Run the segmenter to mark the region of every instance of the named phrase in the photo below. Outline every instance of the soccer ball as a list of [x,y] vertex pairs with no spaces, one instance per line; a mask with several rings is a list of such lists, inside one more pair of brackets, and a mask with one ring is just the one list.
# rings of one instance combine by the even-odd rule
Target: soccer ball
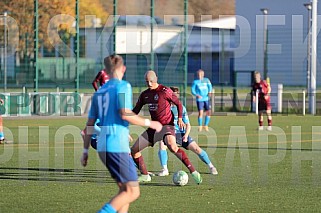
[[188,174],[184,171],[181,170],[176,172],[173,175],[173,182],[175,185],[182,186],[186,185],[188,182]]

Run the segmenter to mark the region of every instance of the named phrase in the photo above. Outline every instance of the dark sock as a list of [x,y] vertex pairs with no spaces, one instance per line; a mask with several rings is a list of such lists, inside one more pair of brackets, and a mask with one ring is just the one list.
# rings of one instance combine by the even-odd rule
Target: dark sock
[[263,121],[259,121],[259,126],[263,126]]
[[174,154],[178,157],[177,158],[181,160],[185,166],[189,169],[190,173],[194,172],[195,170],[194,166],[192,164],[188,158],[188,157],[184,151],[179,148],[177,152]]
[[133,158],[134,161],[137,166],[138,169],[140,170],[141,174],[145,175],[149,174],[148,173],[144,160],[142,154],[141,156],[137,158]]
[[268,126],[272,126],[272,120],[270,119],[268,119]]

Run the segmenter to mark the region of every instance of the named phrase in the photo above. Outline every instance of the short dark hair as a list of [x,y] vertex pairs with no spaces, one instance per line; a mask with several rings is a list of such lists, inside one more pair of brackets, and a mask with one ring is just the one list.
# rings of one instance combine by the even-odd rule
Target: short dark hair
[[104,58],[104,61],[105,71],[108,73],[114,72],[116,70],[120,67],[124,65],[123,58],[119,55],[111,55],[109,56]]
[[179,93],[179,88],[177,87],[170,87],[170,89],[174,92]]

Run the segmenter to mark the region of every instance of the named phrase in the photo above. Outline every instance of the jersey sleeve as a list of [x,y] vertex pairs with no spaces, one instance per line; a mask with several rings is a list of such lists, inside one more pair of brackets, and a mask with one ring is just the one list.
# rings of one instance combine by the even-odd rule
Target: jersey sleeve
[[208,93],[211,93],[213,88],[211,83],[209,79],[207,79],[207,81]]
[[143,93],[141,93],[138,99],[138,101],[137,101],[135,106],[132,111],[136,114],[139,114],[140,111],[144,105],[145,104],[143,100]]
[[266,95],[267,95],[269,90],[269,86],[267,82],[264,80],[263,82],[262,80],[262,85],[264,88],[263,92],[265,96]]
[[101,71],[99,72],[98,73],[92,83],[93,86],[96,92],[98,89],[97,83],[98,83],[102,73]]
[[95,121],[98,117],[98,111],[97,94],[96,92],[92,98],[91,105],[88,115],[89,120],[90,119],[95,119]]
[[123,109],[132,109],[132,90],[131,85],[127,82],[126,82],[119,87],[118,92],[118,110]]
[[186,108],[183,106],[183,121],[185,124],[189,124],[189,122],[190,124],[189,119]]
[[196,82],[194,79],[191,90],[192,94],[192,95],[196,96],[197,95],[196,90],[196,85],[197,87]]

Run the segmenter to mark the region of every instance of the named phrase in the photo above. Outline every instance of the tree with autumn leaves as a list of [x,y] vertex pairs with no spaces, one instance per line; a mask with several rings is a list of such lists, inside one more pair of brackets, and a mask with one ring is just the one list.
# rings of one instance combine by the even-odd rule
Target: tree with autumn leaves
[[[75,4],[76,0],[39,0],[39,6],[38,10],[39,18],[39,41],[48,49],[54,48],[51,42],[56,42],[57,39],[64,41],[75,33],[74,25],[75,17]],[[2,0],[0,3],[0,8],[4,11],[9,11],[9,16],[13,18],[17,23],[20,37],[19,42],[19,48],[15,51],[23,52],[27,52],[28,55],[31,55],[33,51],[33,40],[34,6],[34,0],[25,0],[21,1],[13,0]],[[94,15],[102,21],[102,23],[105,23],[109,15],[104,6],[100,2],[100,0],[79,0],[80,18],[80,27],[85,27],[85,16],[88,15]],[[88,21],[86,27],[93,27],[89,25],[95,21]],[[27,41],[29,45],[25,45]],[[28,46],[28,50],[24,49]],[[59,37],[63,35],[63,38]]]

